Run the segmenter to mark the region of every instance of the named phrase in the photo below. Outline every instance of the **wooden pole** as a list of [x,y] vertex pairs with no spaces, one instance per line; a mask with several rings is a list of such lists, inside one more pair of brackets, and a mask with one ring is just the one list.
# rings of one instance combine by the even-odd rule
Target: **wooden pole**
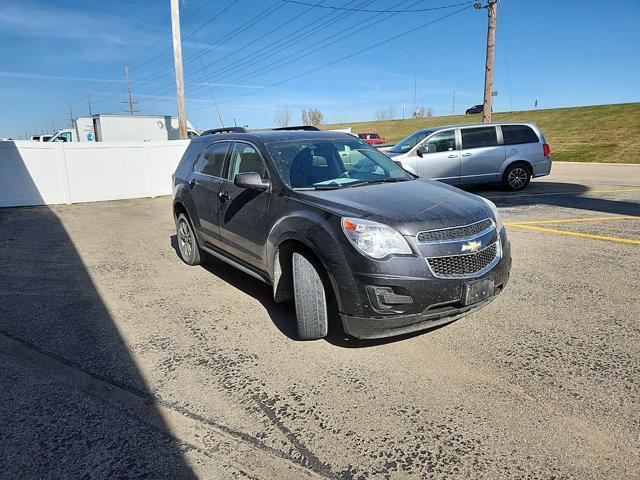
[[483,113],[483,122],[491,122],[492,84],[493,80],[494,62],[495,38],[495,33],[497,6],[497,0],[488,0],[487,10],[488,14],[488,28],[486,52],[486,60],[485,79]]
[[130,115],[134,115],[134,104],[131,91],[128,69],[127,65],[125,65],[125,75],[127,88],[129,107]]
[[173,41],[174,63],[178,112],[178,117],[179,133],[180,139],[187,139],[186,113],[184,83],[182,59],[180,26],[179,11],[179,5],[178,0],[170,0],[171,4],[172,35]]

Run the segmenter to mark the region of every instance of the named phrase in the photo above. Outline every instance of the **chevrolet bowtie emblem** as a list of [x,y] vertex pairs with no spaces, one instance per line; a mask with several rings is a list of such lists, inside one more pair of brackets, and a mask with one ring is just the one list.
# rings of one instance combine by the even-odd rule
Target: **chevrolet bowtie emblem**
[[462,252],[476,252],[480,249],[481,245],[481,242],[475,241],[471,241],[461,246],[463,247],[462,248]]

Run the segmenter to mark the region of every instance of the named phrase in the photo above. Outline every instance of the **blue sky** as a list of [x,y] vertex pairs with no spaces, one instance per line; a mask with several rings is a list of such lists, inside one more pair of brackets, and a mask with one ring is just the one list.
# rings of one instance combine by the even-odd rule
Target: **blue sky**
[[[409,111],[413,102],[413,62],[403,47],[418,60],[418,104],[432,108],[436,116],[452,113],[452,93],[456,90],[456,114],[482,100],[487,12],[468,8],[438,21],[465,6],[421,12],[403,13],[344,12],[271,0],[180,0],[183,42],[188,119],[202,129],[220,125],[209,90],[210,84],[225,123],[261,127],[273,125],[274,112],[286,105],[298,123],[301,108],[321,108],[327,122],[373,119],[377,107],[394,105],[399,118],[403,100]],[[95,113],[124,113],[127,107],[123,68],[129,64],[134,99],[141,114],[176,114],[173,78],[170,29],[169,0],[89,2],[65,1],[0,1],[0,136],[19,136],[67,126],[69,100],[76,116],[87,114],[86,91],[92,92]],[[494,89],[499,91],[493,110],[530,109],[536,99],[540,108],[640,101],[640,1],[630,0],[614,2],[501,0],[498,16]],[[418,9],[455,4],[464,0],[307,0],[327,6],[345,5],[373,10]],[[237,29],[265,9],[267,15],[257,23]],[[357,52],[404,32],[408,34],[367,51]],[[314,69],[318,70],[286,82],[281,81]],[[317,69],[348,55],[348,59]]]

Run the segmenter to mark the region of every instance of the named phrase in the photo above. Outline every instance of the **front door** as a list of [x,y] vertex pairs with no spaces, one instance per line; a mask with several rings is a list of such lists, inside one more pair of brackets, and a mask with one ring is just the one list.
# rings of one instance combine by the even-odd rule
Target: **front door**
[[189,181],[189,185],[196,212],[197,219],[192,219],[202,238],[207,243],[218,246],[220,242],[219,218],[220,202],[219,194],[221,185],[223,183],[222,172],[231,143],[227,141],[219,141],[211,144],[203,151],[194,165]]
[[460,174],[460,157],[459,152],[456,147],[456,141],[455,130],[448,130],[436,133],[429,138],[421,145],[427,148],[428,152],[415,159],[417,170],[419,176],[448,183],[458,183]]
[[460,131],[462,144],[461,157],[461,181],[464,183],[482,183],[499,181],[499,170],[501,165],[505,158],[505,147],[498,144],[497,132],[494,126],[487,127],[462,128]]
[[267,216],[271,194],[270,190],[264,191],[245,189],[235,186],[233,180],[238,173],[255,172],[259,174],[263,180],[269,180],[269,175],[265,163],[257,149],[252,144],[241,142],[235,142],[226,171],[225,179],[221,186],[220,195],[221,203],[219,211],[219,223],[223,248],[234,256],[255,267],[264,267],[266,262],[264,257],[268,223]]

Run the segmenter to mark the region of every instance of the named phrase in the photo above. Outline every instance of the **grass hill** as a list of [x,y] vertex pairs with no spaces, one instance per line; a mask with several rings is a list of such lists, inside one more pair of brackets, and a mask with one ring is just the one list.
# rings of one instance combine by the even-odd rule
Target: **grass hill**
[[[640,163],[640,103],[621,104],[525,111],[492,113],[492,121],[528,121],[536,123],[542,130],[551,148],[551,158],[557,161],[599,162],[622,163]],[[481,115],[458,115],[454,116],[440,116],[427,119],[418,119],[360,122],[326,125],[324,129],[352,127],[352,132],[367,131],[375,131],[386,137],[389,142],[395,143],[417,130],[432,126],[481,122]]]

